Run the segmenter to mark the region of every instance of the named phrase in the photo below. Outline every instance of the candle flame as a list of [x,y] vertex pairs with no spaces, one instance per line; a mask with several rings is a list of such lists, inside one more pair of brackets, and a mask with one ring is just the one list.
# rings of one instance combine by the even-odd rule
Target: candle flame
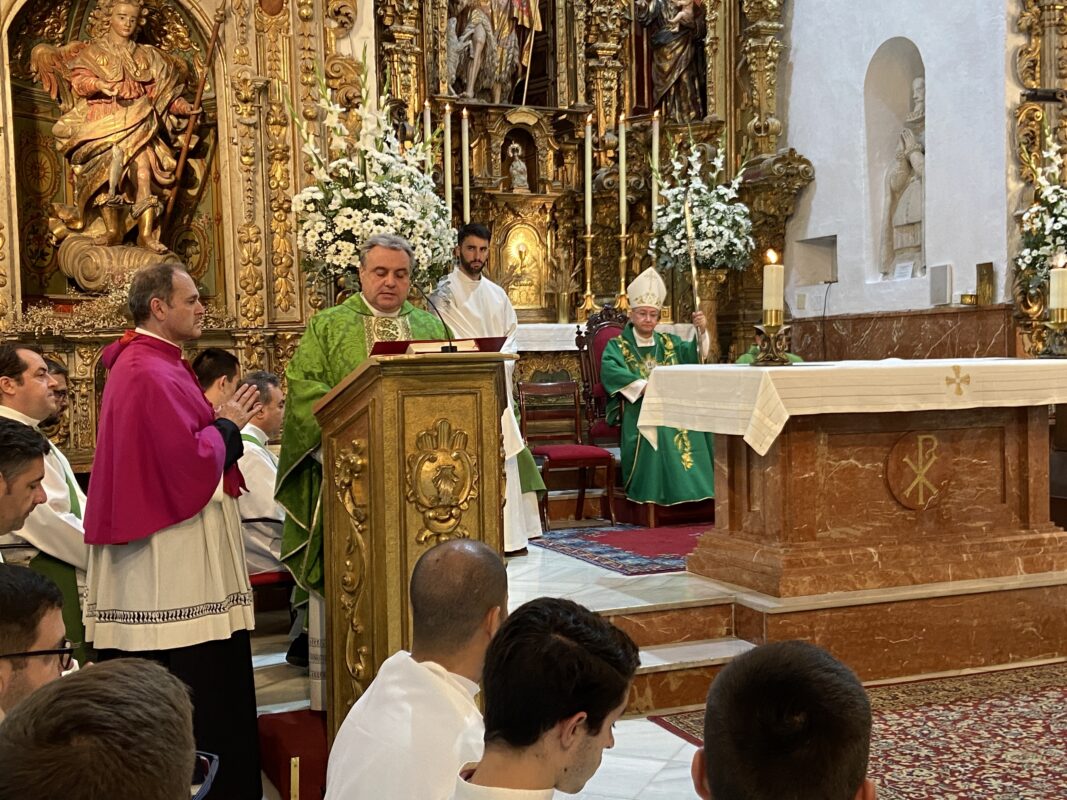
[[620,123],[621,124],[625,122],[626,117],[625,113],[620,113],[618,118]]
[[773,264],[777,264],[779,259],[778,253],[773,249],[768,249],[766,252],[766,257],[767,263]]
[[659,110],[657,109],[656,109],[653,114],[653,118],[658,121],[660,114]]
[[462,112],[462,116],[465,118],[468,118],[468,111],[465,107]]
[[425,108],[429,108],[431,104],[429,100],[430,99],[428,99],[424,101],[424,106]]
[[451,107],[450,103],[446,103],[445,110],[446,115],[451,113]]
[[586,119],[586,123],[587,125],[591,125],[593,121],[593,116],[591,113],[587,115]]

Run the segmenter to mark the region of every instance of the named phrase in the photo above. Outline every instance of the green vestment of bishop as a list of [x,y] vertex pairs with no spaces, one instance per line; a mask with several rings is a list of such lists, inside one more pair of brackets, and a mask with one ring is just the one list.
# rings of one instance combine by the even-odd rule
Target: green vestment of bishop
[[322,594],[325,580],[322,550],[322,465],[320,461],[321,430],[312,410],[315,404],[365,360],[377,341],[446,339],[444,327],[436,317],[405,302],[396,317],[375,316],[359,293],[337,306],[318,312],[311,320],[286,370],[287,394],[278,476],[275,497],[286,513],[283,531],[281,557],[302,589]]
[[642,437],[637,427],[642,401],[631,402],[623,396],[622,390],[635,381],[648,378],[654,367],[698,362],[698,341],[683,341],[675,335],[653,332],[654,345],[640,348],[636,341],[632,323],[627,323],[621,335],[609,341],[602,356],[601,381],[608,395],[607,420],[610,424],[621,424],[621,465],[627,498],[640,503],[654,503],[665,506],[707,499],[714,496],[714,472],[712,454],[712,438],[710,434],[666,427],[658,428],[657,449]]

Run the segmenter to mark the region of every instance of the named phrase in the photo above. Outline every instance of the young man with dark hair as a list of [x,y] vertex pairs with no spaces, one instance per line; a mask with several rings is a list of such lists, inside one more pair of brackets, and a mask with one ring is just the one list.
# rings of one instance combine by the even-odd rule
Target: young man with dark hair
[[473,772],[457,777],[453,800],[503,799],[551,800],[555,792],[578,793],[599,767],[604,749],[614,746],[612,728],[625,709],[630,687],[639,662],[638,649],[630,638],[602,617],[569,600],[543,597],[524,604],[509,617],[489,647],[484,670],[485,714],[485,754]]
[[278,376],[264,371],[255,371],[245,376],[237,387],[253,386],[258,394],[260,410],[240,431],[246,448],[238,464],[245,479],[247,491],[237,499],[241,517],[249,575],[285,569],[280,560],[284,510],[274,499],[279,459],[267,447],[269,441],[277,438],[281,431],[285,405],[285,396]]
[[866,776],[868,763],[872,720],[869,699],[855,674],[826,651],[807,642],[791,641],[764,644],[732,660],[715,678],[709,690],[705,714],[704,745],[694,756],[692,773],[695,789],[703,800],[778,800],[784,797],[817,800],[875,800],[875,786]]
[[232,397],[237,388],[240,365],[236,356],[223,349],[212,347],[200,352],[193,360],[192,367],[201,388],[213,408],[218,408]]
[[49,453],[50,443],[36,428],[0,416],[0,537],[21,529],[30,513],[47,499],[42,484],[45,476],[44,457]]
[[192,728],[192,708],[186,687],[158,664],[138,659],[119,659],[84,669],[42,688],[20,705],[0,727],[0,800],[101,800],[189,800],[195,752]]
[[[250,636],[254,621],[237,501],[244,483],[237,462],[245,450],[240,431],[259,409],[257,390],[246,386],[218,409],[212,408],[182,356],[182,345],[201,336],[204,311],[194,280],[181,268],[150,267],[133,275],[129,300],[134,317],[141,316],[137,306],[148,296],[148,316],[103,351],[100,362],[110,371],[104,388],[84,537],[90,546],[85,629],[104,661],[131,654],[160,662],[193,690],[195,735],[200,748],[221,757],[212,796],[229,800],[259,800],[262,794]],[[158,271],[171,279],[170,287],[155,284]]]
[[[484,275],[490,252],[490,230],[484,225],[470,222],[459,229],[455,269],[439,283],[432,296],[433,303],[456,338],[506,337],[500,352],[517,353],[517,315],[506,292]],[[533,458],[523,440],[514,411],[512,395],[515,360],[505,363],[507,405],[501,419],[505,461],[504,549],[507,555],[524,554],[529,539],[542,536],[537,493],[546,489]]]
[[73,649],[66,639],[62,613],[63,595],[52,581],[27,568],[8,564],[0,564],[0,721],[20,702],[41,686],[59,677],[63,670],[70,668]]
[[[65,455],[52,444],[45,457],[45,477],[41,484],[47,501],[40,505],[26,518],[22,528],[10,543],[26,543],[29,547],[6,552],[5,561],[27,564],[48,577],[59,586],[64,595],[67,636],[71,641],[82,643],[85,639],[80,600],[86,581],[88,550],[84,540],[83,517],[87,507],[86,498]],[[0,344],[0,416],[39,429],[47,419],[58,412],[56,392],[60,382],[41,354],[33,348],[15,343]]]
[[500,556],[483,543],[460,538],[439,544],[422,554],[413,571],[410,588],[413,631],[411,652],[400,651],[386,660],[370,685],[343,722],[331,752],[327,782],[327,800],[374,800],[395,799],[446,800],[453,790],[456,775],[464,764],[481,758],[484,728],[475,700],[489,642],[507,614],[507,575]]

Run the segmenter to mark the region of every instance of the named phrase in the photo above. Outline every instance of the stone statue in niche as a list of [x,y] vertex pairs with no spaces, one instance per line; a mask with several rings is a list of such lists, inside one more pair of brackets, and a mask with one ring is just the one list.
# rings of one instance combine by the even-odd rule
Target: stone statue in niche
[[517,142],[513,141],[509,146],[507,152],[511,159],[509,170],[512,191],[519,192],[529,192],[528,173],[527,167],[523,158],[523,147]]
[[706,21],[703,3],[699,0],[635,0],[634,6],[638,22],[645,27],[652,48],[652,73],[653,107],[660,109],[666,120],[685,121],[704,118],[705,112],[706,84],[706,60],[704,48],[706,33]]
[[[62,271],[88,289],[101,288],[102,279],[171,256],[160,240],[159,219],[166,190],[176,189],[177,143],[193,109],[183,95],[192,83],[189,63],[155,47],[133,41],[145,13],[138,1],[118,0],[111,5],[109,31],[90,41],[76,41],[60,47],[40,43],[31,53],[31,68],[35,77],[59,104],[63,114],[53,127],[56,145],[72,168],[73,204],[55,204],[50,227],[60,246],[58,257]],[[136,247],[120,247],[128,235],[136,231]]]
[[894,160],[887,174],[886,208],[881,257],[883,275],[892,276],[901,265],[912,264],[912,275],[922,274],[925,269],[924,242],[924,181],[925,163],[924,144],[925,122],[925,80],[921,76],[912,82],[912,109],[905,119],[903,128],[899,134]]
[[[519,70],[530,63],[534,33],[543,29],[536,0],[458,0],[455,5],[457,54],[456,75],[462,77],[462,97],[484,100],[496,104],[508,101],[519,77]],[[464,40],[469,44],[462,48]]]

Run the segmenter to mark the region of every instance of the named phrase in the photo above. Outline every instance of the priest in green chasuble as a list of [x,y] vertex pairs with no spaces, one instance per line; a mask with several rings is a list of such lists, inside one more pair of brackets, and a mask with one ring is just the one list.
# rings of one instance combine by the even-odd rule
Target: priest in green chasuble
[[637,426],[645,387],[652,370],[658,366],[699,363],[697,347],[706,356],[710,345],[704,313],[697,311],[692,319],[698,335],[693,341],[684,341],[675,335],[656,331],[667,289],[655,268],[648,268],[626,288],[631,308],[630,318],[621,335],[608,342],[602,357],[601,380],[608,395],[607,422],[621,425],[621,463],[625,490],[629,499],[639,503],[653,503],[665,506],[708,499],[714,496],[713,482],[712,437],[707,433],[660,427],[656,449],[640,435]]
[[322,547],[322,498],[321,431],[312,410],[314,405],[366,359],[377,341],[446,339],[443,324],[433,315],[415,308],[406,299],[410,288],[414,254],[410,244],[398,236],[382,234],[370,237],[360,249],[360,292],[334,307],[319,312],[312,318],[286,370],[287,398],[276,492],[276,498],[285,511],[281,558],[303,589],[322,595],[324,582]]

